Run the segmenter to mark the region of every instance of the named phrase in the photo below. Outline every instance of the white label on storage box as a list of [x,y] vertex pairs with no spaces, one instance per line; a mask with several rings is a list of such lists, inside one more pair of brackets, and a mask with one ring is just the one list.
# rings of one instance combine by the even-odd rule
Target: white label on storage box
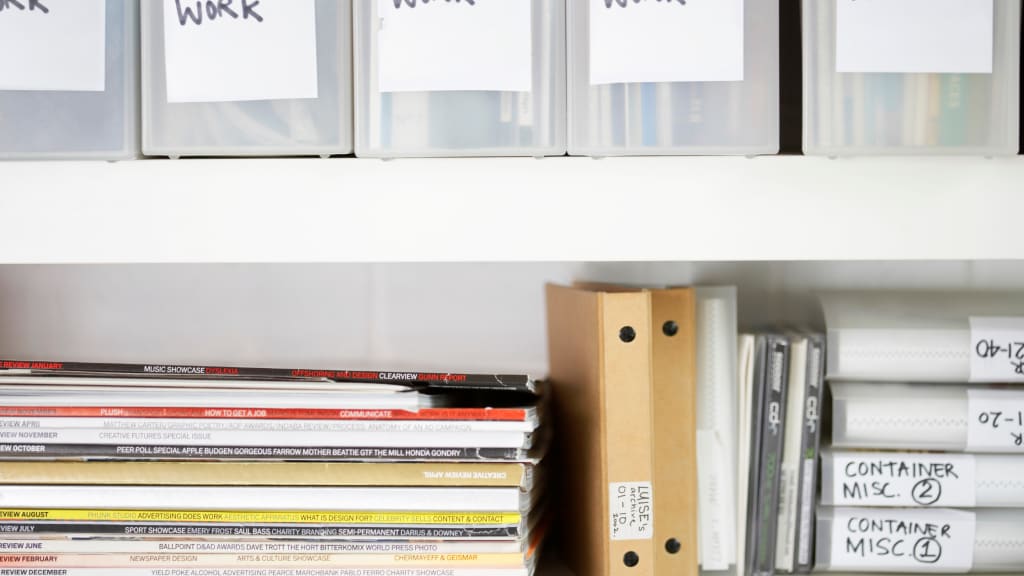
[[968,428],[967,451],[976,452],[1024,453],[1024,390],[996,389],[968,389]]
[[309,99],[318,98],[317,31],[314,0],[163,0],[163,13],[166,69],[167,95],[169,103]]
[[744,0],[595,0],[584,0],[589,2],[590,34],[590,83],[595,85],[616,83],[665,82],[742,81],[744,76]]
[[377,2],[378,16],[378,82],[380,92],[437,91],[491,91],[526,92],[532,89],[533,38],[531,21],[533,0],[369,0]]
[[841,506],[972,507],[976,506],[975,457],[967,454],[913,454],[880,453],[835,453],[832,458],[833,470],[832,505]]
[[101,92],[105,90],[106,52],[106,0],[0,0],[0,67],[0,90],[53,91],[78,91]]
[[972,567],[976,525],[975,513],[948,509],[906,509],[834,508],[833,513],[829,570],[834,571],[853,571],[966,572]]
[[971,331],[970,368],[970,382],[1024,382],[1024,318],[1010,317],[971,317],[970,322]]
[[994,0],[837,0],[836,68],[840,72],[892,73],[991,73],[993,65],[994,35]]
[[609,483],[609,504],[610,536],[611,540],[647,540],[653,538],[653,491],[651,482],[621,482],[619,483]]

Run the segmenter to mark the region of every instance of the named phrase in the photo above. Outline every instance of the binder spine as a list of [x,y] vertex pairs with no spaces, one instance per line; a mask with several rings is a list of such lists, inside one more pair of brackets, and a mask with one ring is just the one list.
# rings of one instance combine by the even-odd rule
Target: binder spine
[[696,576],[698,566],[697,503],[696,376],[696,310],[695,293],[691,288],[651,291],[652,321],[652,360],[653,470],[654,492],[656,496],[653,548],[657,556],[656,573],[660,576]]
[[652,474],[653,466],[652,399],[651,299],[649,293],[604,293],[601,298],[602,310],[601,320],[603,376],[602,395],[605,453],[605,478],[608,488],[607,513],[609,540],[607,564],[609,575],[651,576],[655,574],[656,557],[654,553],[655,499]]
[[807,367],[794,367],[794,369],[806,369],[806,380],[807,392],[805,397],[803,433],[799,482],[796,534],[796,573],[807,574],[811,572],[814,566],[814,533],[818,471],[817,464],[820,451],[821,427],[821,409],[823,401],[825,358],[825,339],[818,335],[812,335],[808,340]]

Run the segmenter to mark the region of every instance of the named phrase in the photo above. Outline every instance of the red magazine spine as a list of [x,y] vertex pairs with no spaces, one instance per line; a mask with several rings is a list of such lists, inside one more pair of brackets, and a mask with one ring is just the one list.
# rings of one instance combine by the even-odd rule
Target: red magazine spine
[[450,420],[483,421],[525,421],[528,415],[526,410],[514,408],[481,409],[473,408],[428,408],[417,411],[391,410],[362,410],[247,408],[159,407],[81,406],[0,406],[0,417],[113,417],[136,418],[221,418],[240,419],[363,420]]

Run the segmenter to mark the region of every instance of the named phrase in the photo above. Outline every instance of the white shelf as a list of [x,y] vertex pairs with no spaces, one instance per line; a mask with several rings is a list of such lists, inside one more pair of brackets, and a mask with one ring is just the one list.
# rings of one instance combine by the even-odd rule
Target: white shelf
[[447,159],[382,161],[354,159],[160,160],[114,163],[0,163],[0,263],[161,262],[405,262],[428,261],[672,261],[1013,259],[1024,257],[1018,231],[1024,208],[1024,158],[884,158],[835,160],[805,157],[710,158],[651,158]]

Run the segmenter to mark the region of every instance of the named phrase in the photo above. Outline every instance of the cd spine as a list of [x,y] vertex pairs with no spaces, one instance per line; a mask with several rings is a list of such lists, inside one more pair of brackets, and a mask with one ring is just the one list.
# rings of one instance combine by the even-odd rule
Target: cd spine
[[806,383],[807,391],[805,399],[804,421],[799,482],[796,533],[796,560],[795,573],[808,574],[814,569],[814,535],[818,470],[821,435],[821,409],[823,400],[825,365],[825,338],[819,335],[814,335],[808,338],[808,352],[806,370]]
[[764,373],[764,410],[761,435],[762,437],[759,482],[755,488],[758,493],[755,545],[753,549],[754,576],[772,576],[775,571],[775,556],[779,502],[781,456],[783,444],[789,353],[789,343],[784,337],[767,336],[767,355]]

